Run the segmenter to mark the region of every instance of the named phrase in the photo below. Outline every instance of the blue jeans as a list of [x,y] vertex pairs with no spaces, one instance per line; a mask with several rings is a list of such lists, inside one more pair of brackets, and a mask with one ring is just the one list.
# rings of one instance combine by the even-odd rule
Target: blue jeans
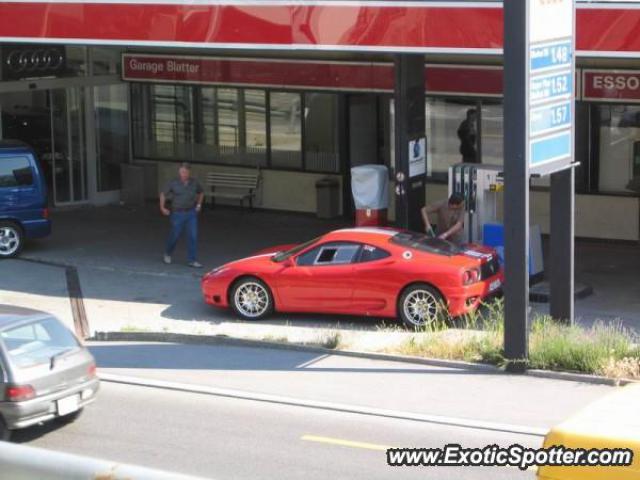
[[196,261],[197,247],[197,230],[198,232],[197,215],[195,209],[191,209],[193,210],[172,212],[170,216],[171,230],[166,243],[166,247],[165,251],[167,255],[172,255],[177,243],[185,228],[187,232],[188,250],[188,261],[192,262]]

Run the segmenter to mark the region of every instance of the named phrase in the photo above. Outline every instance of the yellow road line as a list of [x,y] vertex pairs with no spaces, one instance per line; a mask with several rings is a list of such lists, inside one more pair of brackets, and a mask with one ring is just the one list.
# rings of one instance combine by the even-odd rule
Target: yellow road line
[[[311,435],[303,435],[300,440],[307,441],[328,444],[346,447],[380,451],[385,451],[393,447],[382,445],[336,438]],[[535,466],[532,466],[526,471],[535,473],[539,469]],[[507,466],[506,468],[516,469],[519,467],[513,466]]]
[[352,441],[344,439],[311,435],[302,435],[301,440],[335,445],[353,448],[365,449],[369,450],[384,451],[392,447],[364,442]]

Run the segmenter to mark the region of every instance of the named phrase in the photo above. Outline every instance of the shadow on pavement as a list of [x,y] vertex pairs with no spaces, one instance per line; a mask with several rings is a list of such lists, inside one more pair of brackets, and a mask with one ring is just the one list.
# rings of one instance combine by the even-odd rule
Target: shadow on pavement
[[312,352],[219,345],[198,345],[133,343],[127,344],[115,343],[111,344],[88,345],[96,360],[98,368],[121,369],[155,369],[227,371],[295,371],[309,373],[385,373],[394,374],[403,373],[420,374],[475,375],[502,376],[502,373],[489,371],[445,368],[436,368],[425,366],[404,367],[402,363],[387,362],[385,367],[378,368],[354,367],[338,367],[316,366],[329,355]]

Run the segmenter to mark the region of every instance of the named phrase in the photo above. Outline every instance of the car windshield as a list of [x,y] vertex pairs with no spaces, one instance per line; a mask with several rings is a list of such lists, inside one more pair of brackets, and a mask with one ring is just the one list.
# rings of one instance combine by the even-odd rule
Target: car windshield
[[279,263],[293,256],[302,251],[308,247],[316,243],[321,237],[317,237],[304,243],[298,245],[286,251],[280,252],[272,257],[272,261]]
[[0,331],[0,339],[8,353],[9,359],[15,368],[22,368],[50,362],[51,358],[79,348],[79,344],[75,337],[61,322],[54,318],[48,318]]
[[427,236],[428,235],[412,232],[401,232],[392,237],[390,241],[395,244],[408,247],[414,249],[424,251],[431,253],[449,256],[457,255],[462,253],[463,249],[455,244],[448,241]]

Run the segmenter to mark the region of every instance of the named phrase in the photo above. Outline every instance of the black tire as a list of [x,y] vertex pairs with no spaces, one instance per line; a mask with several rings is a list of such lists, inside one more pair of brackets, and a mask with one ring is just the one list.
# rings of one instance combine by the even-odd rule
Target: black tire
[[12,431],[6,427],[4,420],[0,417],[0,441],[6,441],[6,442],[10,441],[11,437]]
[[67,415],[56,417],[55,421],[60,424],[63,425],[70,424],[76,421],[81,415],[83,411],[82,407],[81,409]]
[[254,277],[243,277],[235,282],[230,292],[229,298],[229,302],[234,312],[240,317],[245,320],[260,320],[265,318],[273,312],[274,308],[273,296],[268,286],[262,281]]
[[415,329],[419,329],[427,327],[437,321],[447,319],[448,315],[443,297],[435,288],[425,282],[408,286],[401,294],[398,300],[398,313],[399,317],[408,328]]
[[22,249],[24,241],[24,235],[20,226],[13,222],[5,221],[0,221],[0,259],[16,257]]

